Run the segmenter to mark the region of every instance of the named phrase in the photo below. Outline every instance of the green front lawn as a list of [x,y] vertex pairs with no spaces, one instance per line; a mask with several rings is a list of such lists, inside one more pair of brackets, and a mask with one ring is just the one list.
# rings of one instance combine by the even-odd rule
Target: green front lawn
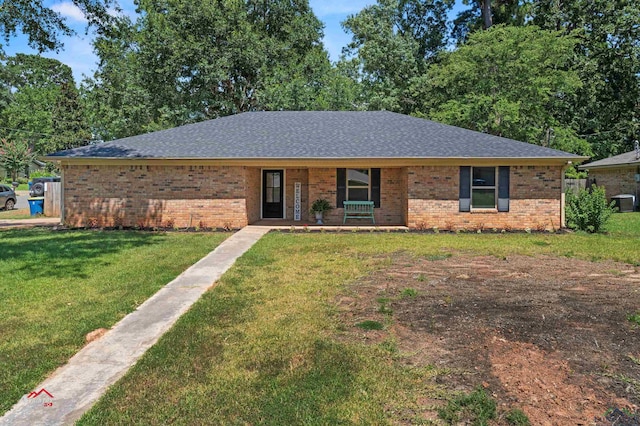
[[296,233],[280,232],[266,235],[225,274],[218,285],[206,294],[79,422],[86,425],[121,424],[331,424],[358,424],[411,423],[420,421],[420,402],[426,397],[437,397],[443,390],[434,381],[435,367],[408,367],[398,361],[399,354],[392,340],[369,346],[345,339],[341,333],[346,326],[337,314],[336,299],[349,296],[347,284],[389,264],[396,252],[436,258],[461,252],[502,256],[515,254],[568,256],[586,259],[613,259],[636,264],[640,259],[640,213],[613,216],[610,235],[564,234],[464,234]]
[[[27,191],[29,190],[28,183],[21,183],[14,189],[17,191]],[[10,186],[13,188],[12,181],[13,180],[8,179],[3,182],[0,182]]]
[[0,211],[0,220],[11,219],[32,219],[36,217],[30,215],[29,209],[24,209],[18,210],[14,209],[9,211],[3,210]]
[[0,232],[0,330],[0,414],[6,411],[26,393],[30,391],[52,371],[64,363],[85,344],[85,334],[99,328],[109,328],[188,267],[212,250],[230,234],[202,233],[163,233],[25,230],[6,230]]

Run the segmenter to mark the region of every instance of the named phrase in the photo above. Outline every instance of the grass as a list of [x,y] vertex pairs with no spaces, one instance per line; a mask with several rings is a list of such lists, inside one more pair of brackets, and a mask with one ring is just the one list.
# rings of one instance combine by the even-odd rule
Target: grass
[[30,215],[29,209],[23,209],[19,210],[13,209],[15,210],[8,210],[10,211],[2,210],[0,212],[0,220],[11,219],[30,219],[34,218],[34,217]]
[[635,235],[636,237],[640,236],[640,213],[620,213],[612,215],[606,226],[606,230],[610,235],[629,236]]
[[375,244],[376,234],[281,234],[273,233],[264,237],[225,274],[217,286],[207,293],[178,322],[135,366],[120,383],[110,389],[97,405],[81,419],[80,424],[117,424],[121,423],[160,424],[169,423],[196,424],[211,421],[218,424],[384,424],[391,411],[414,408],[417,402],[407,396],[416,385],[433,392],[431,369],[407,369],[394,367],[390,343],[368,346],[338,339],[340,324],[332,301],[344,288],[344,284],[379,267],[380,261],[361,254],[357,246],[361,242],[368,248]]
[[[394,253],[403,252],[425,259],[445,258],[461,252],[500,256],[521,255],[569,256],[591,260],[611,259],[634,264],[640,259],[640,214],[614,214],[607,234],[432,234],[272,233],[260,240],[222,279],[219,285],[206,294],[83,418],[80,424],[152,423],[200,424],[212,421],[222,424],[326,424],[349,423],[379,424],[421,420],[419,402],[423,396],[455,399],[434,383],[434,368],[407,368],[397,361],[402,355],[392,341],[370,346],[340,338],[344,326],[337,315],[334,299],[346,291],[345,284],[391,264]],[[84,334],[101,327],[108,328],[223,239],[225,234],[159,234],[128,232],[18,230],[0,232],[0,256],[5,272],[0,280],[0,413],[6,410],[84,344]],[[513,424],[524,420],[514,415]]]
[[356,326],[365,330],[380,330],[384,329],[384,325],[381,323],[377,321],[371,320],[366,320],[356,324]]
[[[28,183],[20,183],[16,189],[14,190],[19,191],[28,191]],[[12,187],[13,189],[12,180],[8,179],[3,182],[0,182],[8,185]]]
[[496,418],[496,403],[481,387],[470,393],[458,396],[450,400],[445,407],[438,409],[439,417],[449,424],[458,424],[462,421],[463,424],[470,424],[476,426],[487,426],[489,421]]
[[[425,421],[420,415],[420,399],[438,397],[451,401],[450,416],[462,416],[473,424],[484,424],[491,415],[492,400],[478,391],[464,396],[448,395],[433,379],[439,372],[433,367],[408,367],[397,360],[403,357],[392,340],[369,346],[340,336],[345,328],[336,312],[335,299],[347,292],[346,284],[389,265],[395,252],[403,252],[426,259],[455,255],[460,252],[504,256],[516,254],[529,255],[572,256],[587,259],[610,259],[633,262],[640,258],[640,224],[629,226],[625,221],[636,217],[615,215],[610,235],[564,234],[454,234],[272,233],[264,237],[225,274],[217,287],[208,292],[80,421],[82,425],[131,423],[146,424],[182,423],[195,424],[212,421],[218,424],[381,424]],[[518,411],[504,413],[512,424],[527,424],[526,416]],[[382,324],[364,321],[355,325],[365,330],[381,328]],[[378,299],[379,307],[386,308],[386,300]]]
[[195,234],[80,231],[57,232],[48,230],[0,230],[0,263],[4,267],[0,279],[0,388],[0,413],[5,412],[21,397],[30,391],[53,370],[64,363],[83,346],[86,333],[101,327],[108,328],[133,310],[161,287],[219,244],[228,234],[199,233]]
[[522,410],[518,409],[514,409],[505,414],[505,419],[510,425],[517,426],[530,426],[531,423],[526,415]]

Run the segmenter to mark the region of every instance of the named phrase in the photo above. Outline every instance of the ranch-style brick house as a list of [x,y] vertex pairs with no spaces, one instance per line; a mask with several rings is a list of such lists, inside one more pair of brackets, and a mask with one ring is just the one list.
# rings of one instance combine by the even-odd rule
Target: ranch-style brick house
[[[314,200],[324,198],[334,207],[325,218],[325,225],[343,225],[343,200],[373,200],[376,225],[405,225],[412,228],[469,229],[559,229],[564,223],[563,175],[566,166],[586,158],[564,152],[391,112],[295,112],[274,112],[249,112],[50,154],[46,159],[60,163],[63,183],[63,222],[70,226],[196,226],[237,228],[258,223],[313,224],[309,208]],[[370,220],[349,219],[348,224],[371,224]]]
[[620,194],[628,194],[634,196],[634,208],[640,211],[640,146],[636,145],[637,149],[622,154],[581,165],[579,169],[588,171],[590,182],[600,186],[604,186],[606,195],[610,198]]

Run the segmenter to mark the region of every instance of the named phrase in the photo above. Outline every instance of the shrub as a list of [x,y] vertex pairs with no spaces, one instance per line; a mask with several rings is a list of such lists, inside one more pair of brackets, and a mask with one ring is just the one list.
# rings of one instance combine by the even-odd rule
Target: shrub
[[579,171],[576,166],[577,165],[574,165],[570,167],[565,171],[565,178],[570,179],[586,179],[588,174],[584,171]]
[[567,191],[566,196],[566,213],[567,227],[592,233],[596,233],[602,231],[611,214],[615,212],[614,202],[608,204],[604,187],[599,187],[593,184],[590,190],[581,189],[576,196],[572,191]]
[[30,177],[31,179],[41,177],[53,177],[58,176],[55,172],[51,171],[42,170],[38,170],[30,173]]

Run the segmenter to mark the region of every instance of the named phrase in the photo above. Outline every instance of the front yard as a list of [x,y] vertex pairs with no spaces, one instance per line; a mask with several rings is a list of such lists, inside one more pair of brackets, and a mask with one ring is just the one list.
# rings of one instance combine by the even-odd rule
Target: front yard
[[50,373],[65,362],[85,344],[85,334],[100,328],[109,328],[184,270],[217,246],[228,234],[202,233],[197,234],[81,231],[34,230],[4,230],[0,231],[0,335],[0,414],[6,411],[25,394],[29,392]]
[[32,215],[31,217],[29,209],[15,209],[7,211],[5,210],[0,210],[0,220],[17,219],[33,219]]
[[563,234],[433,234],[271,233],[258,242],[142,359],[81,419],[80,424],[204,424],[433,424],[466,422],[487,424],[533,424],[578,424],[612,424],[603,419],[608,409],[627,408],[640,404],[640,214],[620,214],[613,217],[609,235]]

